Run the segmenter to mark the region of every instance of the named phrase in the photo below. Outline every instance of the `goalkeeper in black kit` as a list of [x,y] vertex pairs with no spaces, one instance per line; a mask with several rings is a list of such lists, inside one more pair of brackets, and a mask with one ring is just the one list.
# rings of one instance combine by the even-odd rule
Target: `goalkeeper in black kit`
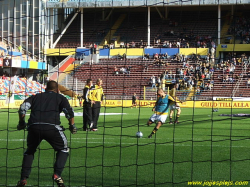
[[[45,92],[34,95],[28,98],[23,102],[18,111],[19,115],[19,123],[16,129],[21,130],[27,128],[28,132],[27,139],[27,148],[24,154],[21,173],[21,177],[19,181],[16,186],[18,187],[22,187],[26,185],[31,171],[32,164],[36,150],[42,140],[46,140],[53,148],[56,152],[56,160],[54,164],[54,172],[52,178],[56,184],[60,187],[65,187],[64,182],[61,176],[63,170],[67,159],[69,150],[63,126],[60,126],[60,113],[64,112],[67,119],[69,123],[69,129],[73,135],[77,132],[74,122],[74,113],[67,99],[63,96],[58,93],[58,86],[57,82],[53,81],[49,81]],[[26,112],[31,109],[30,117],[26,126],[25,118]]]

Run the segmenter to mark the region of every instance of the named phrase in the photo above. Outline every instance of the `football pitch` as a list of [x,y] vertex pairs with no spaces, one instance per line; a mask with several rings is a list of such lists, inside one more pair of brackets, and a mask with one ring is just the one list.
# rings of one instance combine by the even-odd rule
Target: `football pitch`
[[[212,112],[212,109],[188,108],[182,108],[180,119],[180,124],[164,124],[151,139],[146,138],[153,131],[154,125],[149,127],[145,124],[152,113],[151,108],[102,108],[101,112],[105,114],[100,116],[97,132],[82,131],[82,108],[74,108],[76,113],[75,120],[78,132],[72,136],[67,128],[65,132],[68,139],[70,148],[70,154],[62,176],[66,186],[158,186],[166,187],[207,186],[212,182],[221,182],[221,186],[236,186],[237,182],[243,186],[250,186],[250,119],[245,117],[218,116],[222,114],[250,113],[249,109],[220,109],[216,112]],[[0,109],[0,116],[1,121],[0,126],[0,186],[15,186],[20,177],[20,173],[23,154],[26,147],[26,139],[27,131],[16,131],[18,120],[17,109]],[[54,151],[47,142],[43,141],[36,153],[31,174],[27,186],[53,186],[52,175],[55,156]],[[64,127],[68,128],[67,119],[62,115],[61,120]],[[142,138],[135,138],[136,131],[140,131],[144,134]],[[189,182],[202,182],[200,185]]]

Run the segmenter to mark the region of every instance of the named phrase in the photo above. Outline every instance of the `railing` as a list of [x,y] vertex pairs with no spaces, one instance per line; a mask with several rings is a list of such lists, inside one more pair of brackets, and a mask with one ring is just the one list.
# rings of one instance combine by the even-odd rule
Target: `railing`
[[239,79],[234,88],[232,93],[232,97],[235,97],[235,95],[239,89],[239,87],[242,82],[244,74],[245,75],[246,75],[246,71],[248,67],[248,63],[245,63],[242,67],[242,73],[240,75]]
[[[22,50],[18,52],[22,52],[20,53],[28,55],[31,56],[33,56],[33,59],[37,59],[38,61],[42,59],[37,58],[39,57],[35,55],[30,52],[22,47]],[[3,40],[6,45],[12,44],[11,45],[12,47],[13,45],[15,49],[19,49],[17,48],[20,46],[16,45],[10,41],[5,38],[2,38],[2,42]]]
[[70,55],[67,57],[56,66],[52,69],[48,71],[49,77],[51,77],[56,71],[58,75],[57,77],[58,77],[60,72],[59,71],[60,67],[62,67],[69,59],[75,57],[72,55]]
[[64,79],[60,82],[60,86],[61,85],[77,93],[78,94],[82,95],[83,94],[82,91],[85,85],[85,83],[84,83],[78,79],[68,74],[67,74]]

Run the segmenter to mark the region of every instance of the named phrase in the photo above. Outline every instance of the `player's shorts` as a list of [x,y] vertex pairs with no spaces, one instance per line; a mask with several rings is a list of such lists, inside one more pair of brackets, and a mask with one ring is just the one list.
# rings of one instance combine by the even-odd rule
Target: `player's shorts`
[[172,110],[176,110],[180,109],[180,106],[175,105],[177,104],[173,104],[169,106],[169,109]]
[[168,115],[168,113],[159,115],[160,114],[156,114],[154,113],[150,118],[149,120],[153,122],[158,121],[163,122],[161,123],[165,123],[167,119]]

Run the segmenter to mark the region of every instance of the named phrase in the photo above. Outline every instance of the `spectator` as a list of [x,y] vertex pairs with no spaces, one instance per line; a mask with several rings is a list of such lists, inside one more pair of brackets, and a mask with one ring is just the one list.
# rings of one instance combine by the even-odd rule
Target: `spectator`
[[197,86],[196,93],[196,94],[200,94],[201,92],[200,88],[198,87]]
[[158,88],[161,88],[161,80],[160,76],[156,78],[158,79],[157,80]]
[[112,42],[110,45],[110,49],[114,49],[114,44]]
[[163,48],[167,48],[168,46],[167,45],[167,41],[164,41],[162,46]]
[[114,74],[117,75],[119,74],[118,68],[115,66],[114,69]]
[[131,47],[133,48],[137,47],[135,45],[135,42],[133,40],[131,43]]
[[117,59],[123,60],[123,56],[121,54],[120,56],[120,52],[119,54],[118,52]]
[[121,68],[120,69],[120,73],[123,74],[127,73],[125,68],[123,67]]
[[10,49],[11,49],[9,44],[8,46],[7,44],[7,53],[9,54]]
[[154,59],[159,59],[159,56],[157,52],[155,55],[154,53]]
[[150,57],[150,55],[149,54],[145,54],[143,58],[144,60],[148,60]]
[[142,39],[140,42],[140,48],[143,48],[144,47],[144,43]]
[[154,75],[151,77],[151,83],[152,87],[151,85],[152,90],[154,87],[156,90],[156,79]]
[[93,49],[93,53],[96,54],[97,46],[94,42]]
[[250,84],[250,77],[247,81],[247,89]]
[[128,66],[126,69],[128,75],[130,76],[131,66]]
[[124,42],[121,42],[120,44],[120,48],[125,48],[125,46]]

